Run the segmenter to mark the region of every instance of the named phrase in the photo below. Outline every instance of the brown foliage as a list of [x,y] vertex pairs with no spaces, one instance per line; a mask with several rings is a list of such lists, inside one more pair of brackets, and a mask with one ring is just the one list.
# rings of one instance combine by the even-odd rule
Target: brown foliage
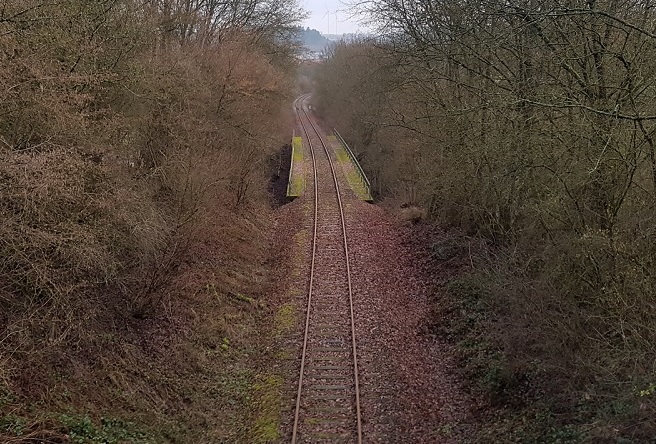
[[[1,0],[0,9],[0,267],[0,410],[10,405],[6,400],[21,396],[24,403],[50,402],[55,374],[70,375],[78,365],[85,381],[98,371],[96,359],[111,359],[111,347],[105,355],[106,337],[123,334],[127,341],[144,341],[128,334],[137,319],[161,317],[164,305],[183,307],[170,301],[170,287],[201,247],[209,245],[208,254],[229,256],[241,247],[230,236],[255,243],[254,209],[266,206],[266,161],[283,139],[280,112],[290,99],[294,44],[290,37],[300,14],[294,1],[271,2],[256,0],[236,4],[227,15],[219,2],[191,1],[165,2]],[[127,359],[122,365],[133,365],[140,353],[117,354]],[[216,261],[217,285],[227,279]],[[170,318],[188,316],[182,308]],[[244,260],[229,267],[246,268]],[[202,297],[192,303],[203,306]]]
[[655,204],[653,135],[655,110],[652,89],[639,87],[655,80],[653,14],[629,3],[543,4],[489,2],[482,8],[449,2],[360,2],[384,30],[394,30],[384,39],[339,46],[317,75],[317,105],[353,141],[381,196],[424,208],[432,219],[488,241],[492,248],[474,264],[485,289],[486,309],[494,318],[482,323],[503,356],[502,373],[518,374],[535,372],[550,382],[549,395],[564,402],[572,413],[581,398],[593,413],[578,419],[589,424],[576,430],[594,437],[604,429],[596,420],[616,425],[619,435],[640,440],[654,433],[653,425],[643,420],[656,409],[653,395],[645,395],[653,385],[656,357],[656,324],[650,314],[656,301],[654,267]]

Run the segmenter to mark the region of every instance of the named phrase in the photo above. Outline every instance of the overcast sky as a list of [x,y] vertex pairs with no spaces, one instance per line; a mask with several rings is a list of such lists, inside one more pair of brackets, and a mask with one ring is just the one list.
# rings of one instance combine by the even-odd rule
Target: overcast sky
[[348,33],[365,32],[366,28],[358,24],[357,18],[351,17],[352,13],[343,0],[301,0],[300,3],[311,15],[304,21],[303,25],[317,30],[324,34],[339,34]]

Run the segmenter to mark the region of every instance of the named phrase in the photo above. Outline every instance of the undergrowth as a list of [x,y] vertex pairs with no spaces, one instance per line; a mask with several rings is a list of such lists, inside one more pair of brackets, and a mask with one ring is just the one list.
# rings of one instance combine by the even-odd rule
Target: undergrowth
[[[24,373],[21,386],[7,378],[0,400],[0,441],[25,442],[36,437],[68,437],[73,442],[88,443],[139,442],[252,442],[252,400],[260,380],[254,358],[262,353],[260,349],[262,329],[270,315],[261,305],[259,292],[266,283],[266,270],[261,263],[264,252],[255,247],[246,247],[238,240],[248,236],[264,246],[262,226],[231,220],[230,226],[212,225],[213,233],[229,234],[230,243],[217,236],[187,262],[162,300],[161,311],[141,320],[128,317],[120,327],[106,325],[106,314],[101,316],[103,323],[86,333],[85,349],[72,349],[60,344],[56,349],[64,358],[54,362],[50,354],[41,354],[48,360]],[[216,260],[225,251],[231,251],[230,259]],[[237,298],[233,295],[247,292],[253,296]],[[25,384],[30,384],[31,392],[25,392]]]
[[266,162],[287,137],[285,107],[291,100],[294,42],[293,29],[301,13],[290,3],[277,3],[266,10],[248,11],[246,23],[233,23],[247,5],[213,12],[212,19],[199,9],[196,14],[184,13],[176,3],[164,7],[132,1],[80,1],[5,0],[0,8],[0,327],[0,442],[248,442],[251,392],[257,380],[252,357],[257,354],[259,327],[267,316],[260,299],[268,275],[263,263],[269,203]]
[[[461,259],[448,258],[450,249],[437,238],[434,252],[443,272],[460,259],[469,273],[438,293],[433,323],[458,346],[462,373],[481,403],[481,440],[488,442],[529,442],[652,443],[656,434],[656,398],[652,389],[656,375],[656,266],[656,160],[653,137],[654,123],[643,118],[654,113],[655,102],[649,90],[623,88],[635,82],[636,72],[654,77],[654,39],[641,32],[631,5],[595,4],[583,17],[512,3],[493,8],[457,7],[432,1],[436,14],[426,14],[424,2],[387,2],[364,5],[383,30],[395,30],[386,42],[365,38],[339,44],[316,70],[314,101],[317,112],[357,145],[378,197],[400,210],[403,218],[415,224],[423,220],[463,235]],[[620,118],[616,112],[626,106],[608,91],[625,91],[632,110]],[[477,19],[461,21],[464,11]],[[578,60],[564,68],[561,62]]]
[[[459,274],[437,288],[432,317],[432,332],[455,345],[461,376],[468,389],[479,402],[472,441],[484,443],[505,442],[538,443],[649,443],[654,431],[650,412],[653,407],[653,391],[647,383],[618,384],[609,372],[604,379],[597,368],[592,368],[583,373],[575,355],[563,355],[556,342],[566,340],[567,328],[551,332],[539,339],[535,332],[540,323],[539,316],[548,317],[546,313],[530,313],[531,301],[526,295],[527,288],[524,283],[521,293],[516,287],[519,276],[490,258],[490,253],[474,252],[475,260],[471,256],[471,240],[455,237],[437,241],[432,245],[431,254],[438,270],[441,264],[456,259],[463,265]],[[561,320],[565,325],[574,322],[584,313],[579,312]],[[586,378],[586,385],[577,383],[575,378]],[[470,261],[478,265],[473,269],[467,266]],[[572,347],[561,342],[560,347]],[[568,309],[562,305],[559,310]]]

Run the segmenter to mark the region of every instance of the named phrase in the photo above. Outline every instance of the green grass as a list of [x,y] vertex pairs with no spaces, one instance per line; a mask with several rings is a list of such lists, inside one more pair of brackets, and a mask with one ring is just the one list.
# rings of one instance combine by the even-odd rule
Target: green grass
[[[372,200],[370,193],[362,180],[357,166],[351,159],[343,144],[339,143],[337,148],[334,150],[339,163],[348,165],[347,169],[346,177],[350,187],[359,199],[367,201]],[[335,139],[334,135],[332,139]]]
[[112,418],[102,418],[99,425],[95,423],[86,415],[61,415],[59,419],[66,429],[71,442],[82,444],[116,444],[129,442],[136,444],[146,444],[155,443],[155,440],[139,429],[135,424],[118,419]]
[[263,444],[276,441],[280,438],[281,406],[281,395],[283,380],[279,375],[270,375],[258,377],[259,381],[254,386],[254,396],[257,407],[257,415],[255,419],[253,442],[255,444]]
[[[282,395],[282,388],[284,384],[284,378],[273,371],[258,376],[253,388],[254,409],[255,415],[252,442],[256,444],[275,442],[280,439]],[[291,301],[282,305],[275,313],[272,332],[274,338],[280,338],[293,329],[297,321],[295,306]],[[289,350],[280,350],[273,356],[277,359],[289,359],[294,353]]]
[[352,162],[345,148],[340,144],[339,148],[335,149],[335,152],[338,162],[343,163],[348,163]]
[[293,177],[289,185],[288,190],[287,197],[297,197],[301,195],[305,188],[305,181],[303,177]]
[[284,303],[278,310],[275,316],[274,322],[275,326],[275,332],[277,336],[279,336],[291,330],[296,322],[296,311],[293,303]]
[[287,191],[287,197],[297,197],[301,195],[305,188],[305,180],[302,169],[299,164],[304,161],[302,137],[293,137],[292,142],[291,171]]
[[245,302],[249,304],[253,304],[254,303],[254,299],[241,293],[234,293],[230,295],[238,301],[243,302]]
[[370,194],[367,188],[363,182],[359,173],[355,169],[348,172],[347,176],[347,180],[352,189],[359,199],[367,201],[372,199]]
[[6,433],[13,436],[22,436],[27,428],[28,424],[27,420],[24,418],[16,416],[12,414],[9,414],[5,416],[0,416],[0,432]]
[[295,162],[299,162],[303,161],[303,148],[302,137],[294,137],[292,140],[292,160]]
[[330,141],[333,147],[338,163],[345,165],[347,169],[346,177],[350,187],[359,199],[367,201],[371,201],[372,197],[361,177],[359,169],[355,162],[352,160],[344,145],[339,141],[338,141],[336,136],[330,136],[326,138]]

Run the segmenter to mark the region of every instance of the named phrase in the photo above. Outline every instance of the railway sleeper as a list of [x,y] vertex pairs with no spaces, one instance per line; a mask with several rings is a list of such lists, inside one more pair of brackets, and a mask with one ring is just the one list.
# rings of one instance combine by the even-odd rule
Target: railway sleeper
[[352,370],[352,366],[336,365],[319,365],[317,366],[309,366],[308,369],[311,370]]
[[325,374],[308,375],[307,378],[315,380],[341,380],[352,379],[354,375],[350,374],[349,375],[339,374],[327,374],[323,373]]
[[[343,433],[329,432],[322,432],[318,433],[312,434],[311,438],[327,440],[342,439],[347,440],[353,438],[352,433],[347,433],[341,432]],[[309,442],[314,442],[313,440]],[[346,440],[342,442],[347,442]],[[330,441],[333,442],[335,441]]]
[[305,418],[303,422],[309,425],[342,425],[353,421],[353,419],[349,417],[331,418],[323,418],[312,417],[308,418]]
[[333,401],[342,400],[347,401],[355,396],[351,393],[346,393],[344,394],[311,394],[307,395],[307,399],[313,401]]
[[339,347],[318,347],[313,350],[321,353],[325,352],[330,353],[350,353],[351,349]]
[[350,419],[352,416],[353,406],[350,404],[338,407],[336,406],[325,406],[315,407],[311,409],[311,412],[317,414],[326,414],[347,415]]
[[316,390],[323,390],[327,391],[332,390],[351,390],[353,386],[337,385],[313,385],[312,384],[311,389]]
[[310,356],[305,359],[310,363],[315,362],[328,362],[338,364],[345,363],[350,361],[350,357],[328,356]]

